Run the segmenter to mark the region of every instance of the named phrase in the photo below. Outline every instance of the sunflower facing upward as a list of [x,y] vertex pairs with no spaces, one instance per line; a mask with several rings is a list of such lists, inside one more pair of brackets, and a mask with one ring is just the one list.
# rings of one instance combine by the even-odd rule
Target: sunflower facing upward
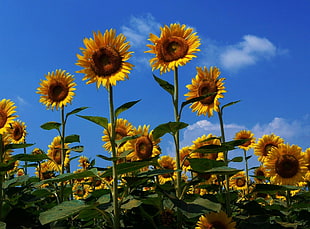
[[235,229],[236,227],[236,222],[234,222],[232,221],[232,217],[228,217],[225,212],[221,211],[219,212],[211,212],[200,217],[196,227],[194,228],[197,229]]
[[146,46],[152,49],[145,52],[155,54],[155,57],[150,60],[150,64],[153,70],[160,69],[160,74],[168,72],[175,69],[176,67],[185,65],[188,62],[195,57],[194,53],[201,50],[197,49],[200,45],[200,40],[198,36],[194,33],[192,28],[186,28],[186,25],[174,24],[170,24],[170,27],[166,25],[164,27],[160,27],[161,33],[159,37],[151,33],[149,39],[154,45],[149,44]]
[[16,112],[15,110],[16,106],[14,106],[14,102],[8,99],[2,99],[0,102],[0,134],[2,134],[7,131],[5,130],[8,128],[10,128],[10,123],[18,116],[16,115],[12,115]]
[[121,81],[125,80],[132,69],[133,65],[127,62],[133,52],[128,51],[130,47],[129,42],[126,42],[126,37],[122,34],[116,35],[116,31],[113,29],[108,30],[107,29],[103,35],[99,30],[98,33],[93,33],[94,38],[85,38],[83,42],[86,48],[80,48],[82,52],[82,55],[77,54],[78,60],[76,64],[79,66],[83,67],[83,69],[76,72],[85,74],[83,80],[88,80],[86,84],[96,83],[98,89],[101,85],[107,88],[111,85],[111,86],[115,86],[117,81]]
[[208,114],[208,117],[213,116],[213,111],[218,112],[220,103],[218,100],[224,97],[222,93],[226,92],[224,85],[225,78],[218,79],[220,72],[218,68],[214,67],[210,67],[210,70],[208,71],[207,67],[202,68],[200,67],[196,67],[197,73],[196,77],[192,79],[192,83],[186,86],[190,91],[184,95],[189,97],[185,98],[188,100],[209,94],[213,94],[199,101],[195,102],[190,106],[193,112],[197,111],[197,115],[204,115]]
[[46,80],[41,80],[37,93],[42,95],[40,97],[40,102],[45,105],[46,105],[47,109],[52,109],[56,108],[56,110],[67,105],[69,103],[71,103],[73,98],[76,84],[74,81],[73,75],[69,74],[64,70],[58,69],[54,72],[49,72],[46,76]]

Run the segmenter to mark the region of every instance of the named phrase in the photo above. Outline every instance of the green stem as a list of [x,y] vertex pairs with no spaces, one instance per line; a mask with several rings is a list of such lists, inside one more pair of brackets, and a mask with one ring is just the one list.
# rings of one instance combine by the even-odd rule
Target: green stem
[[[27,170],[28,166],[28,162],[26,161],[25,160],[25,165],[24,174],[27,175],[28,173],[28,168]],[[25,156],[27,154],[26,149],[26,147],[24,147],[23,149]],[[26,141],[22,142],[25,144],[26,144]]]
[[249,179],[248,173],[249,169],[248,171],[248,163],[247,154],[246,156],[247,151],[244,149],[243,148],[244,152],[245,165],[246,169],[245,167],[246,176],[246,180],[247,194],[249,194],[249,181],[248,177]]
[[[0,220],[2,220],[3,216],[3,203],[4,197],[3,186],[4,178],[4,174],[2,171],[0,174]],[[2,134],[0,134],[0,161],[1,165],[3,163],[4,151],[4,146],[2,138]]]
[[60,134],[61,142],[61,174],[63,174],[64,173],[65,165],[64,166],[65,158],[65,144],[64,140],[65,136],[65,128],[64,111],[64,106],[62,106],[61,109],[61,136]]
[[[226,200],[226,207],[227,215],[230,216],[231,216],[232,212],[230,204],[231,200],[229,186],[229,178],[228,174],[225,174],[226,188],[225,196]],[[223,115],[222,110],[223,109],[219,108],[218,115],[220,124],[221,136],[221,143],[225,143],[225,133],[224,128]],[[228,166],[228,151],[224,151],[224,160],[225,166]]]
[[[114,224],[113,228],[116,229],[120,228],[120,213],[118,201],[118,175],[116,166],[117,164],[117,160],[113,160],[113,165],[112,169],[113,175],[113,184],[112,191],[113,203],[114,217],[113,224]],[[112,152],[112,157],[115,158],[117,157],[116,147],[115,142],[115,138],[116,134],[115,129],[116,124],[114,108],[113,97],[113,92],[112,87],[113,86],[109,85],[108,89],[109,109],[110,113],[111,133],[111,137],[110,137]]]

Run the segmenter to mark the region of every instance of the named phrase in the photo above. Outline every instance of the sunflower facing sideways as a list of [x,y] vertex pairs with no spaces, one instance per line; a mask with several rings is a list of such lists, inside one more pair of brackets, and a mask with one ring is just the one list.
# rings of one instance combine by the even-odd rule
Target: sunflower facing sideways
[[197,56],[193,55],[198,51],[201,51],[197,48],[200,46],[200,40],[192,28],[187,28],[185,24],[181,25],[176,23],[169,26],[165,25],[164,27],[160,27],[161,33],[159,37],[151,33],[149,39],[153,44],[146,45],[151,49],[144,52],[155,54],[155,56],[150,60],[150,64],[153,70],[160,69],[160,74],[168,72],[171,70],[175,70],[176,67],[184,65],[195,57]]
[[[51,157],[51,161],[49,161],[50,165],[51,168],[56,171],[61,171],[62,166],[61,153],[61,138],[60,136],[56,136],[53,140],[51,144],[49,147],[47,155],[50,159]],[[69,155],[70,150],[66,150],[65,154],[64,165],[65,167],[68,166],[69,162],[70,162]],[[64,144],[65,149],[68,149],[69,144],[67,143]]]
[[255,143],[255,139],[254,135],[251,131],[247,130],[241,130],[235,134],[234,140],[242,140],[249,139],[246,142],[238,146],[238,147],[247,151],[248,150],[253,147],[254,147]]
[[207,67],[202,68],[200,67],[196,67],[197,73],[196,77],[192,79],[192,84],[187,85],[189,92],[185,95],[187,100],[193,99],[199,97],[210,94],[213,94],[199,101],[194,102],[190,107],[194,113],[197,111],[197,116],[204,115],[208,114],[208,117],[213,116],[213,111],[218,112],[220,103],[218,98],[223,98],[223,95],[226,91],[224,86],[224,82],[225,78],[219,78],[220,72],[217,67],[210,67],[210,70],[207,69]]
[[196,225],[195,229],[235,229],[236,227],[236,222],[234,222],[232,221],[232,217],[228,217],[225,212],[221,211],[219,212],[211,212],[207,214],[200,216],[199,220]]
[[267,176],[270,177],[271,184],[286,185],[296,185],[300,182],[304,180],[304,177],[308,170],[305,155],[300,147],[296,145],[281,144],[277,147],[273,147],[270,151],[266,159],[263,164],[267,172]]
[[15,110],[16,106],[14,106],[15,104],[11,100],[7,99],[2,99],[0,102],[0,134],[2,134],[7,131],[5,130],[10,127],[10,123],[18,116],[16,115],[12,115],[16,112]]
[[45,105],[46,105],[47,109],[52,109],[56,108],[56,110],[65,106],[69,103],[71,103],[73,98],[76,84],[72,75],[64,70],[58,69],[56,71],[50,72],[46,75],[46,80],[41,80],[40,86],[37,90],[37,94],[41,94],[40,98],[40,102]]
[[93,38],[85,38],[83,42],[86,48],[80,48],[82,52],[82,55],[77,54],[78,60],[76,65],[81,66],[83,69],[76,72],[85,74],[83,80],[88,80],[86,84],[96,83],[98,89],[101,85],[107,88],[111,85],[111,86],[115,86],[117,81],[121,81],[125,80],[132,69],[133,65],[127,62],[133,52],[129,51],[130,46],[123,34],[116,35],[116,31],[113,29],[109,29],[111,30],[106,30],[103,35],[99,30],[98,33],[93,33]]
[[[164,169],[171,170],[175,170],[176,168],[176,163],[175,159],[170,156],[166,155],[165,156],[161,156],[158,160],[159,165]],[[162,174],[158,176],[160,185],[161,184],[163,184],[169,181],[172,181],[176,179],[176,173],[172,172],[173,173]]]

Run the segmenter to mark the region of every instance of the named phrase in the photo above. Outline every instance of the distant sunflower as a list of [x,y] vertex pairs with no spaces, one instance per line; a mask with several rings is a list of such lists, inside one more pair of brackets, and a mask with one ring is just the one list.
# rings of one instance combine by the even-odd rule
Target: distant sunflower
[[224,86],[224,82],[225,78],[219,78],[220,72],[217,67],[210,67],[210,70],[208,71],[207,67],[202,68],[197,66],[197,73],[196,77],[192,79],[192,84],[187,85],[189,92],[184,95],[189,97],[185,98],[188,100],[199,97],[209,94],[214,93],[214,94],[194,103],[190,107],[194,113],[197,111],[197,115],[204,115],[208,114],[208,117],[213,116],[213,111],[218,112],[220,103],[218,99],[224,97],[223,93],[227,92],[226,91]]
[[16,112],[15,110],[16,106],[14,106],[15,104],[11,100],[7,99],[2,99],[0,102],[0,134],[3,134],[10,125],[10,123],[18,116],[16,115],[12,115]]
[[132,161],[147,159],[158,155],[161,153],[158,145],[160,141],[160,139],[154,140],[153,135],[151,130],[149,133],[149,126],[143,125],[145,126],[139,126],[137,130],[136,128],[133,132],[133,135],[142,135],[139,137],[128,141],[125,146],[126,150],[132,150],[132,152],[131,153],[127,155],[127,160]]
[[24,143],[26,134],[27,134],[26,130],[26,126],[25,123],[19,120],[14,120],[11,124],[10,122],[10,127],[7,128],[7,132],[11,141],[13,144],[17,144]]
[[64,70],[58,69],[54,72],[49,72],[46,76],[46,80],[41,80],[37,93],[42,95],[40,97],[40,102],[45,105],[46,105],[47,109],[52,109],[56,108],[56,110],[67,105],[67,104],[72,102],[73,96],[75,95],[74,91],[76,90],[75,86],[76,86],[73,75],[70,74]]
[[[159,166],[160,165],[163,169],[172,170],[176,170],[176,163],[175,159],[170,156],[163,156],[158,159]],[[176,174],[175,172],[171,172],[173,173],[162,174],[158,176],[159,178],[159,183],[162,184],[166,183],[166,182],[175,180],[176,178]]]
[[247,183],[246,185],[247,179],[244,171],[241,171],[231,177],[230,178],[230,184],[229,182],[230,187],[234,189],[235,190],[246,190],[247,188]]
[[149,40],[154,44],[150,44],[146,45],[151,49],[145,52],[147,53],[151,53],[156,55],[150,60],[150,64],[153,70],[159,69],[161,74],[175,69],[175,67],[182,66],[184,65],[195,57],[197,56],[193,55],[198,51],[201,51],[197,48],[200,46],[200,40],[192,28],[187,28],[185,24],[181,25],[176,23],[169,26],[165,25],[164,27],[160,27],[161,33],[159,37],[151,33]]
[[90,185],[84,182],[76,182],[73,184],[72,191],[73,195],[75,199],[86,199],[90,194],[93,191]]
[[260,166],[254,170],[254,177],[255,175],[254,179],[256,183],[261,184],[259,183],[264,183],[266,181],[267,173],[265,167],[261,165],[262,166]]
[[254,135],[251,131],[247,130],[242,130],[238,132],[235,135],[234,140],[243,140],[248,139],[248,141],[247,141],[241,145],[237,146],[240,148],[245,150],[249,150],[249,149],[254,147],[255,143],[255,139]]
[[78,166],[82,168],[84,170],[88,169],[90,165],[89,159],[85,156],[80,156],[78,161],[79,163],[79,165]]
[[268,176],[271,178],[271,183],[281,185],[296,185],[300,182],[304,180],[304,177],[308,170],[306,161],[305,156],[302,152],[302,150],[298,145],[281,144],[277,147],[273,147],[269,153],[264,163],[264,167],[266,168]]
[[215,160],[221,159],[220,158],[222,154],[223,153],[205,153],[194,151],[196,150],[203,146],[212,145],[219,145],[221,144],[220,140],[213,135],[211,134],[207,135],[209,136],[203,135],[195,140],[194,139],[193,144],[194,145],[190,146],[190,150],[194,152],[192,153],[191,153],[189,158],[205,158]]
[[264,161],[268,155],[271,149],[274,148],[278,147],[278,145],[284,143],[284,140],[278,136],[275,135],[275,134],[271,134],[269,135],[265,135],[260,138],[257,142],[254,147],[254,154],[260,157],[257,159],[261,162],[265,162]]
[[236,222],[234,222],[232,221],[232,217],[228,217],[225,212],[221,211],[219,212],[211,212],[207,214],[203,215],[199,218],[199,220],[196,225],[195,229],[235,229],[236,227]]
[[83,80],[88,80],[86,84],[96,83],[98,89],[101,85],[107,88],[110,85],[115,86],[117,81],[121,81],[125,80],[132,69],[133,65],[127,62],[133,52],[128,51],[130,47],[129,42],[126,42],[126,37],[122,34],[116,35],[116,31],[113,29],[108,30],[107,29],[103,35],[99,30],[98,33],[93,33],[94,38],[85,38],[83,42],[86,48],[81,48],[83,55],[77,55],[78,58],[77,65],[83,67],[83,69],[76,72],[85,74]]
[[[50,161],[52,169],[56,171],[60,171],[62,166],[61,161],[61,153],[62,149],[61,142],[61,138],[60,136],[56,136],[53,140],[48,150],[47,156],[51,158],[52,161]],[[64,165],[65,167],[68,166],[70,159],[69,161],[69,156],[70,150],[65,150],[65,156]],[[68,149],[69,144],[67,143],[64,144],[65,149]]]

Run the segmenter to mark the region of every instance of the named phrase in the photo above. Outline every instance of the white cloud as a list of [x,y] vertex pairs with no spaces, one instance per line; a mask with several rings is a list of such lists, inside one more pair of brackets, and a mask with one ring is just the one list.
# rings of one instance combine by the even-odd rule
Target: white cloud
[[28,103],[25,99],[19,96],[16,97],[16,102],[18,106],[21,106],[29,104]]

